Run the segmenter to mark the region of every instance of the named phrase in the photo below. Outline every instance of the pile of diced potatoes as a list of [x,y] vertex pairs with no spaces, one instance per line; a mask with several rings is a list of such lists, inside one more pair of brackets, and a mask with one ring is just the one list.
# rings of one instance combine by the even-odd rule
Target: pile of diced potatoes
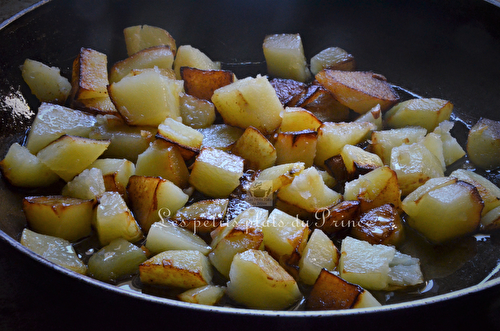
[[[500,227],[500,189],[486,178],[470,170],[446,171],[467,154],[451,133],[453,103],[437,98],[401,99],[383,75],[357,70],[353,55],[338,47],[327,48],[306,62],[300,34],[267,35],[262,43],[269,76],[237,77],[194,46],[177,44],[174,38],[162,28],[144,25],[124,29],[127,58],[110,65],[105,54],[85,47],[75,57],[70,80],[62,76],[59,69],[28,58],[21,67],[22,76],[41,103],[24,145],[14,143],[0,163],[3,178],[15,187],[34,188],[62,186],[54,195],[25,196],[22,206],[28,223],[20,239],[23,245],[58,265],[112,284],[138,274],[142,287],[155,286],[173,289],[178,300],[207,305],[225,304],[256,309],[298,309],[321,310],[375,307],[382,305],[369,291],[400,290],[425,284],[419,259],[398,251],[407,231],[415,231],[436,246],[481,231],[491,231]],[[500,123],[483,119],[471,129],[467,149],[469,159],[484,169],[499,167]],[[95,244],[90,257],[75,253],[74,245],[93,237]]]

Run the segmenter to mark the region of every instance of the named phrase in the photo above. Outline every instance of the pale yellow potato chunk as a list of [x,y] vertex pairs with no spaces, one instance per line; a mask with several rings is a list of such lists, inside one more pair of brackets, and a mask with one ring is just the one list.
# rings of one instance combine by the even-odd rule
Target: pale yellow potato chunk
[[410,144],[415,143],[422,139],[426,134],[426,129],[421,127],[404,127],[406,128],[390,129],[392,130],[374,131],[372,132],[371,141],[372,152],[376,153],[382,160],[385,165],[389,165],[390,164],[392,148],[406,144]]
[[26,59],[21,68],[23,78],[29,87],[31,91],[37,98],[41,102],[49,102],[59,104],[64,104],[70,93],[71,89],[71,84],[67,78],[61,76],[59,68],[49,66],[41,62],[29,59]]
[[259,131],[253,127],[248,127],[231,148],[232,153],[245,159],[246,166],[252,169],[265,169],[274,165],[277,158],[277,154],[275,146]]
[[105,190],[108,191],[114,191],[118,192],[124,196],[126,195],[126,188],[128,184],[130,177],[135,174],[135,165],[132,161],[125,159],[103,158],[95,161],[88,167],[89,169],[94,168],[100,169],[104,180]]
[[485,169],[494,169],[500,167],[500,122],[484,118],[482,118],[472,127],[468,134],[467,147],[468,156],[471,161],[478,166]]
[[199,130],[204,136],[202,147],[210,147],[220,149],[225,151],[229,151],[237,140],[240,138],[244,131],[243,129],[225,124],[213,124],[205,128],[199,129]]
[[313,164],[315,159],[318,134],[316,131],[308,130],[293,132],[281,132],[276,135],[274,141],[274,146],[276,150],[277,157],[276,160],[276,164],[285,164],[299,162],[303,162],[306,167],[311,167]]
[[182,301],[192,303],[204,305],[214,305],[218,303],[225,293],[225,288],[221,286],[213,285],[206,285],[201,287],[188,290],[178,295],[177,298]]
[[330,270],[334,270],[338,264],[340,256],[340,253],[333,243],[321,229],[315,229],[312,233],[306,245],[299,262],[299,277],[302,282],[309,285],[313,285],[316,281],[322,269]]
[[204,137],[202,133],[172,118],[166,118],[158,127],[157,137],[161,138],[178,146],[183,155],[184,159],[188,160],[198,153],[199,153],[202,143]]
[[270,182],[272,185],[272,192],[279,190],[282,186],[290,184],[293,181],[294,177],[301,173],[305,168],[304,163],[300,162],[295,162],[297,163],[292,163],[277,165],[268,168],[261,171],[257,176],[250,186],[248,191],[251,191],[262,185],[263,183]]
[[450,130],[453,128],[454,124],[453,122],[445,120],[439,124],[439,126],[432,132],[438,135],[441,139],[443,144],[443,155],[446,166],[450,165],[457,161],[466,155],[466,152],[461,146],[456,139],[451,135]]
[[196,234],[172,222],[166,220],[153,223],[150,228],[146,240],[146,248],[153,254],[157,254],[169,250],[196,250],[201,252],[202,254],[207,255],[212,249],[203,239]]
[[317,131],[322,123],[313,113],[305,109],[298,107],[286,107],[284,111],[281,112],[282,121],[279,130],[282,132],[293,132],[306,130],[310,130]]
[[328,69],[345,70],[349,71],[354,70],[355,66],[355,60],[353,56],[343,49],[339,47],[330,47],[323,50],[317,54],[312,57],[310,61],[310,69],[312,74],[315,75],[319,72],[324,69]]
[[144,49],[156,46],[161,46],[163,45],[168,46],[174,54],[177,48],[175,40],[168,31],[159,27],[147,25],[137,25],[128,27],[123,30],[124,37],[128,55],[128,57]]
[[215,62],[210,59],[207,55],[200,50],[190,45],[182,45],[178,48],[174,63],[174,69],[177,79],[181,81],[182,77],[180,71],[180,67],[190,67],[205,70],[212,70],[210,69],[219,70],[220,68],[220,63]]
[[182,118],[182,123],[196,129],[206,128],[212,125],[216,119],[216,115],[215,108],[212,102],[210,101],[199,99],[195,97],[188,94],[183,93],[180,97],[180,114]]
[[62,193],[64,196],[68,196],[76,198],[93,200],[93,199],[97,200],[106,190],[103,176],[101,170],[96,168],[92,168],[90,169],[86,169],[76,176],[62,188]]

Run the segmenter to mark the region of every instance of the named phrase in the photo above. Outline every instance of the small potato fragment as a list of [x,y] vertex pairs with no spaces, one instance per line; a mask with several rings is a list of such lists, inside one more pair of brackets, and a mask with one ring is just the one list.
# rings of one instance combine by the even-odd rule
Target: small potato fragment
[[67,78],[61,76],[59,68],[49,66],[41,62],[27,58],[21,67],[20,67],[23,79],[29,87],[31,91],[37,98],[41,102],[48,102],[63,105],[71,92],[71,84]]
[[184,82],[184,89],[186,93],[200,99],[210,101],[215,90],[219,88],[230,84],[234,82],[235,78],[232,72],[225,70],[206,70],[184,66],[180,68],[180,72],[181,78]]
[[242,135],[238,139],[232,147],[230,152],[245,159],[245,164],[247,168],[256,169],[256,170],[269,168],[275,164],[277,157],[277,152],[275,147],[259,130],[251,126],[246,128]]
[[157,139],[158,138],[165,140],[179,147],[179,149],[185,160],[189,160],[199,153],[202,143],[204,137],[202,133],[172,118],[166,118],[158,127]]
[[87,266],[79,258],[70,242],[67,240],[53,236],[46,235],[34,232],[26,228],[24,228],[20,239],[20,243],[35,253],[56,264],[83,275],[87,274]]
[[220,88],[215,91],[211,99],[226,124],[242,128],[243,129],[252,126],[259,130],[262,134],[266,135],[271,133],[277,129],[281,123],[281,119],[280,114],[283,109],[274,89],[265,76],[257,75],[257,78],[249,77],[239,80],[233,83]]
[[81,48],[80,52],[73,62],[72,75],[71,83],[72,87],[70,95],[70,101],[84,99],[104,97],[108,95],[107,86],[109,83],[107,65],[107,58],[106,54],[100,52],[90,48]]
[[30,228],[35,232],[64,239],[72,242],[90,235],[95,202],[91,200],[86,200],[61,196],[30,196],[23,199],[23,210]]
[[458,142],[451,134],[450,132],[454,125],[454,123],[446,120],[441,122],[437,128],[433,132],[441,138],[443,146],[443,155],[446,167],[452,164],[466,155],[465,151]]
[[101,245],[103,246],[107,245],[114,240],[118,238],[123,238],[130,242],[134,243],[143,238],[143,234],[132,213],[119,193],[115,192],[105,192],[101,197],[95,213],[95,219],[93,224],[95,228]]
[[300,34],[275,34],[266,36],[263,43],[263,50],[269,75],[276,77],[288,79],[293,79],[300,82],[307,82],[311,77],[311,73],[308,68],[301,39]]
[[183,123],[195,129],[206,128],[212,125],[216,118],[216,114],[215,107],[211,101],[199,99],[188,94],[182,93],[180,97],[180,113]]
[[135,175],[144,176],[160,177],[168,180],[172,182],[180,188],[186,188],[188,185],[189,171],[181,152],[177,146],[161,139],[156,139],[145,151],[138,156],[136,166]]
[[125,159],[103,158],[95,161],[88,167],[88,169],[95,168],[100,169],[104,180],[105,190],[108,191],[115,191],[126,197],[126,190],[130,177],[135,174],[135,164],[129,160]]
[[479,167],[486,169],[494,169],[500,167],[500,121],[496,121],[484,118],[481,118],[469,131],[467,143],[467,153],[470,160]]
[[127,189],[130,208],[134,214],[137,221],[145,233],[147,234],[152,224],[164,218],[174,215],[176,211],[183,207],[190,197],[171,181],[158,177],[133,175],[129,179]]
[[446,100],[435,98],[415,98],[398,103],[384,114],[385,123],[391,128],[399,128],[407,126],[417,126],[424,127],[428,132],[432,132],[442,121],[449,120],[453,108],[453,104]]
[[244,165],[244,160],[239,156],[230,154],[220,150],[206,147],[201,150],[192,167],[188,182],[199,191],[211,197],[218,198],[227,198],[229,195],[240,183],[239,179],[243,175]]
[[241,253],[236,254],[232,263],[229,275],[230,280],[227,284],[227,293],[233,300],[250,308],[279,310],[287,308],[301,299],[302,295],[295,280],[265,251],[251,249]]
[[134,70],[139,69],[157,68],[162,69],[172,69],[174,60],[174,52],[170,47],[162,45],[163,46],[158,46],[147,48],[137,52],[125,59],[114,64],[110,70],[109,81],[111,84],[119,81]]
[[376,130],[379,131],[383,129],[383,118],[381,109],[379,104],[375,105],[371,110],[355,119],[354,122],[368,122],[372,123],[376,126]]
[[360,308],[377,307],[382,305],[373,297],[372,294],[358,285],[347,282],[333,273],[323,268],[320,273],[318,278],[313,287],[311,292],[306,300],[306,308],[309,310],[330,310],[349,309]]
[[379,156],[373,153],[366,151],[359,147],[348,144],[345,144],[340,153],[346,169],[349,178],[355,178],[379,167],[383,166],[383,162]]
[[382,160],[385,165],[389,165],[391,158],[391,152],[393,148],[405,144],[410,144],[415,143],[422,139],[426,134],[426,129],[421,127],[407,127],[380,131],[373,131],[371,138],[371,146],[372,152],[376,153]]
[[295,132],[307,130],[317,131],[317,129],[321,126],[322,122],[311,112],[307,110],[300,107],[286,107],[284,111],[281,113],[282,121],[278,131],[285,132]]
[[221,286],[213,285],[207,285],[197,288],[190,289],[178,295],[177,298],[182,301],[192,303],[206,305],[215,305],[222,298],[225,293],[225,288]]
[[403,211],[408,215],[407,221],[408,225],[420,233],[426,238],[433,243],[441,243],[470,234],[477,230],[479,225],[484,204],[478,191],[474,186],[470,184],[451,177],[442,177],[428,180],[424,185],[418,188],[410,194],[403,200],[402,207]]
[[51,185],[59,180],[59,176],[52,171],[25,147],[20,145],[17,143],[13,143],[10,147],[4,159],[0,160],[0,171],[5,179],[12,185],[20,187],[28,187],[32,188],[37,187],[45,187]]
[[213,124],[208,127],[200,129],[199,130],[204,136],[202,147],[207,147],[216,148],[221,150],[228,151],[232,148],[233,144],[240,138],[244,131],[243,129],[225,124]]
[[286,132],[279,132],[275,137],[274,146],[276,150],[277,157],[276,158],[276,164],[285,164],[299,162],[304,163],[305,167],[311,167],[315,161],[318,132],[311,130],[302,130],[304,131]]
[[310,61],[310,65],[312,74],[315,75],[319,72],[324,69],[341,70],[350,71],[354,70],[356,65],[355,61],[354,56],[343,49],[339,47],[330,47],[323,50],[317,54],[312,57]]
[[340,253],[333,243],[321,229],[315,229],[312,233],[305,247],[299,262],[299,278],[304,284],[313,285],[316,281],[322,269],[330,270],[334,270],[338,264],[340,256]]
[[88,274],[92,277],[99,280],[107,282],[111,282],[121,278],[138,272],[140,264],[147,260],[145,252],[140,248],[122,238],[118,238],[109,243],[91,256],[88,263]]
[[123,30],[124,37],[128,55],[130,56],[144,49],[156,46],[160,46],[164,45],[169,47],[175,55],[176,49],[177,49],[175,39],[167,31],[159,27],[147,25],[137,25],[128,27]]
[[200,50],[189,45],[182,45],[178,48],[174,63],[174,69],[176,76],[177,80],[182,80],[181,69],[183,67],[188,67],[195,68],[203,70],[220,70],[220,63],[215,62],[210,59],[207,55]]
[[212,273],[210,264],[208,258],[200,252],[195,250],[174,250],[172,251],[165,251],[154,256],[141,264],[139,268],[141,282],[145,284],[160,285],[188,289],[201,287],[210,284],[212,279]]
[[398,211],[390,204],[386,204],[379,207],[376,207],[360,215],[359,219],[351,230],[351,235],[357,239],[366,241],[372,244],[378,244],[398,246],[404,238],[404,231],[403,224]]
[[176,223],[180,226],[189,230],[195,233],[209,233],[215,229],[224,221],[229,202],[229,199],[207,199],[205,200],[197,201],[187,206],[185,206],[177,210],[170,218],[170,220]]
[[65,185],[62,190],[62,195],[81,199],[96,200],[106,191],[104,180],[101,170],[96,168],[92,168],[84,170]]
[[381,206],[388,203],[393,204],[398,210],[401,206],[401,194],[396,173],[386,165],[375,169],[362,176],[345,184],[344,200],[360,200],[360,211],[365,212],[373,208]]
[[399,97],[389,84],[386,82],[385,78],[372,72],[352,71],[347,71],[324,69],[315,75],[316,80],[333,94],[336,99],[341,103],[359,114],[363,114],[369,111],[378,104],[380,104],[381,110],[385,111],[399,101]]
[[38,159],[54,172],[67,182],[72,180],[78,174],[88,167],[92,163],[106,150],[110,143],[110,140],[99,140],[67,135],[63,136],[52,142],[37,153]]
[[272,181],[272,192],[279,190],[283,186],[290,184],[293,180],[293,178],[302,172],[305,168],[304,163],[300,162],[295,162],[297,163],[292,163],[277,165],[268,168],[261,171],[257,176],[250,186],[248,191],[251,191],[261,185],[261,183]]

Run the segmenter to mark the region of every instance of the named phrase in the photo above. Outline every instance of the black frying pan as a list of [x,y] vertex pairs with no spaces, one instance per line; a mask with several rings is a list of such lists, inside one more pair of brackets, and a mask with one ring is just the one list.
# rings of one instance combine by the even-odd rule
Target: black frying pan
[[[460,119],[457,127],[465,129],[482,116],[500,121],[500,8],[486,1],[309,1],[305,0],[199,1],[127,1],[123,0],[61,1],[48,2],[12,21],[0,29],[0,155],[2,159],[12,141],[21,141],[39,104],[22,80],[18,67],[28,57],[61,68],[63,74],[69,77],[71,64],[81,47],[90,47],[107,54],[110,64],[127,57],[122,32],[124,26],[147,24],[166,28],[176,39],[178,45],[189,44],[201,50],[240,77],[266,72],[261,46],[264,36],[271,33],[301,33],[307,58],[330,46],[340,46],[355,56],[359,70],[369,70],[385,75],[390,82],[424,97],[436,97],[450,100],[455,104],[454,116]],[[25,223],[20,206],[21,196],[27,192],[12,191],[0,180],[0,329],[32,329],[37,326],[72,329],[103,329],[107,327],[171,327],[176,324],[207,329],[232,329],[251,325],[255,328],[356,328],[360,327],[396,329],[471,327],[500,325],[500,279],[490,276],[500,258],[499,240],[497,233],[483,241],[470,238],[452,252],[436,251],[436,261],[444,266],[431,291],[403,302],[393,299],[392,303],[379,309],[369,310],[319,312],[268,312],[227,308],[199,307],[127,291],[74,274],[41,259],[16,242]],[[458,141],[465,143],[463,134]]]

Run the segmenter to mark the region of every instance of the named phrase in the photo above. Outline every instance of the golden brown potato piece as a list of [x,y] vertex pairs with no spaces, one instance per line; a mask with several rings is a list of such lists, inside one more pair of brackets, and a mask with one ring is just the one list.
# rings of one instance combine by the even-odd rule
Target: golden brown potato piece
[[380,244],[397,246],[404,239],[404,233],[403,224],[399,214],[392,204],[386,204],[379,207],[374,208],[361,215],[358,222],[356,224],[351,230],[351,235],[358,239],[366,241],[372,244]]
[[71,107],[75,109],[81,110],[95,115],[99,114],[104,115],[108,114],[111,115],[115,115],[120,116],[116,108],[108,95],[103,97],[84,99],[78,100],[73,100]]
[[305,91],[307,87],[307,84],[291,79],[273,78],[270,82],[275,90],[278,97],[283,106],[286,106],[291,100]]
[[364,114],[380,103],[382,111],[386,110],[399,101],[399,97],[387,82],[385,78],[380,75],[371,72],[353,71],[346,71],[325,69],[319,72],[316,76],[316,80],[333,94],[336,99],[341,103],[359,114]]
[[256,170],[269,168],[275,164],[277,157],[277,151],[271,142],[258,130],[251,126],[247,128],[231,148],[232,153],[245,159],[245,167]]
[[210,101],[215,90],[219,88],[230,84],[234,82],[234,75],[232,72],[225,70],[206,70],[190,67],[181,67],[180,70],[181,77],[184,82],[184,88],[186,93],[201,99]]
[[222,221],[224,220],[229,201],[228,199],[207,199],[205,200],[197,201],[188,206],[185,206],[177,211],[171,218],[171,220],[180,226],[188,229],[196,233],[209,233],[219,226]]
[[152,47],[164,45],[169,46],[175,55],[177,49],[175,39],[165,30],[159,27],[144,25],[129,26],[123,30],[126,45],[128,56],[130,56],[141,50]]
[[81,48],[80,53],[74,61],[73,63],[71,84],[72,88],[70,95],[70,100],[77,100],[103,97],[107,96],[108,75],[107,64],[107,55],[89,48]]
[[311,71],[313,75],[315,75],[322,70],[325,69],[341,70],[350,71],[354,70],[356,65],[355,61],[354,56],[343,49],[339,47],[330,47],[323,50],[311,58],[310,63]]
[[481,118],[471,129],[469,132],[467,144],[467,152],[470,160],[479,167],[486,169],[492,169],[500,167],[500,121],[496,121],[484,118]]
[[294,132],[306,130],[311,130],[316,131],[321,126],[322,122],[311,112],[303,108],[299,107],[286,107],[284,111],[281,113],[282,121],[278,131],[285,132]]
[[281,132],[277,134],[274,144],[277,156],[276,160],[276,164],[283,164],[299,162],[303,162],[307,168],[313,165],[316,153],[317,133],[316,131],[308,130],[293,132]]
[[359,205],[360,205],[359,201],[343,201],[335,205],[322,211],[317,213],[316,218],[315,227],[320,229],[328,235],[334,234],[342,230],[351,228],[355,225],[360,213]]

